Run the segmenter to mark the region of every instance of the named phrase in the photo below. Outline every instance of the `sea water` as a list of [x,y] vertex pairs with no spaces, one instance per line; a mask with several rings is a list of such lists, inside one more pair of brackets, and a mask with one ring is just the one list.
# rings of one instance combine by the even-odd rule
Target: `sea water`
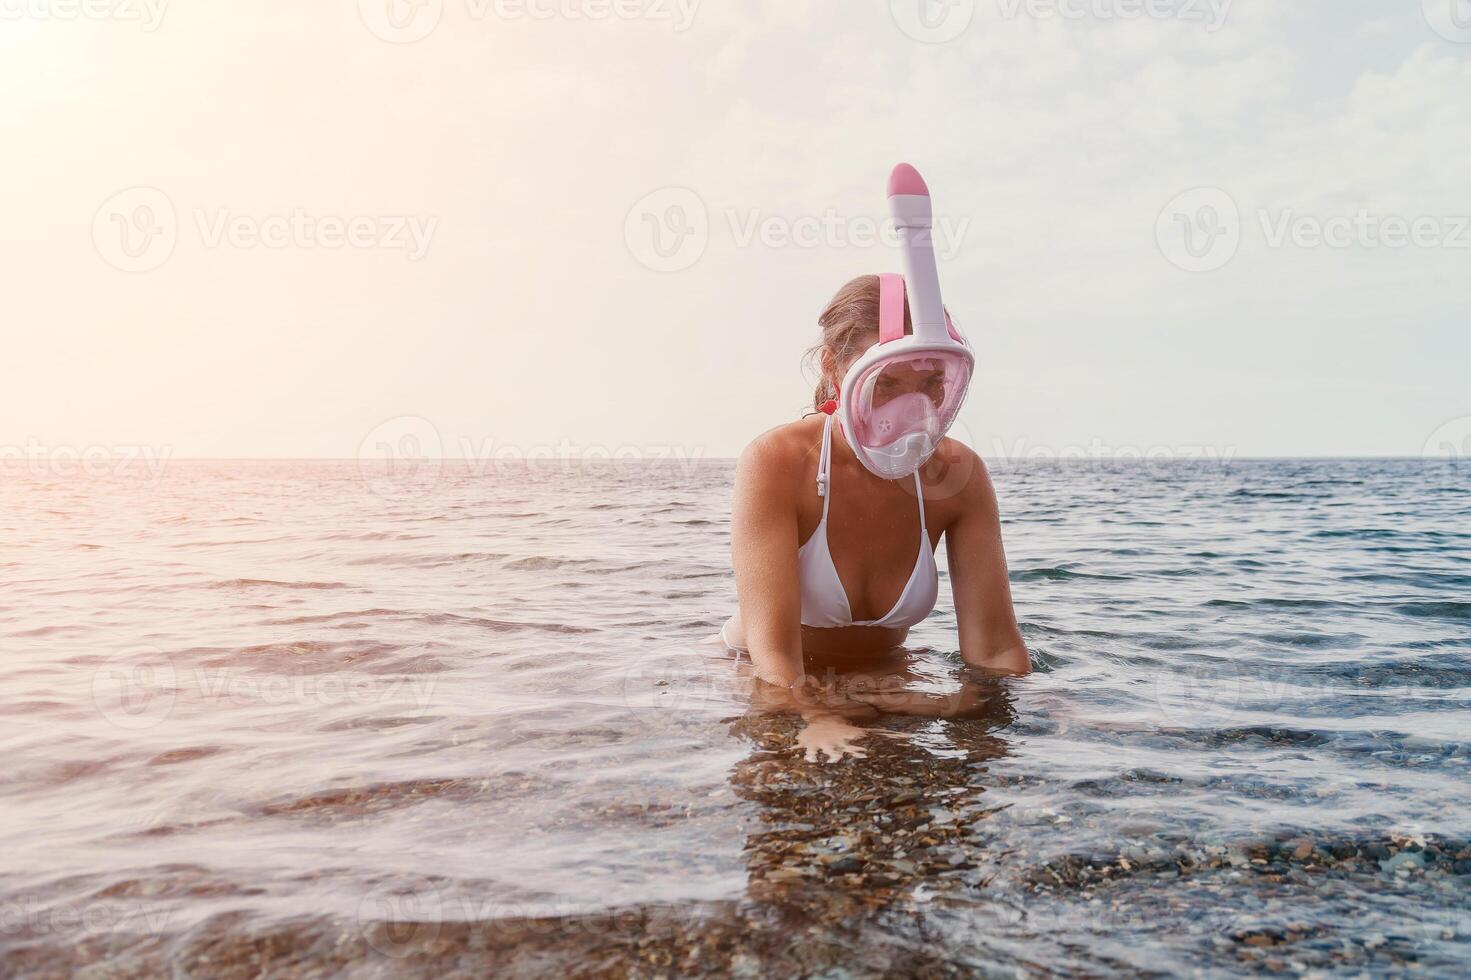
[[735,605],[729,550],[730,462],[432,465],[405,475],[342,462],[171,462],[160,468],[7,471],[0,486],[0,794],[0,974],[351,975],[780,975],[1304,972],[1335,969],[1465,975],[1471,965],[1471,466],[1419,461],[1078,462],[994,462],[1015,604],[1036,670],[1024,679],[985,683],[962,672],[950,593],[908,640],[902,681],[918,693],[981,692],[952,717],[877,719],[866,759],[810,764],[794,746],[796,720],[751,709],[748,684],[712,636]]

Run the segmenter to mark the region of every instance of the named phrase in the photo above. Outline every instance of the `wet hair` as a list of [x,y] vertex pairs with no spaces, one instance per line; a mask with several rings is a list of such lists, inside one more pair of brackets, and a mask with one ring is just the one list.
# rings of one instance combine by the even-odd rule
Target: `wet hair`
[[[822,339],[805,353],[806,362],[815,367],[818,379],[814,394],[813,409],[819,411],[824,403],[839,396],[833,381],[823,372],[823,354],[830,351],[839,377],[858,356],[877,339],[879,323],[880,287],[878,275],[857,276],[842,286],[828,303],[818,319]],[[905,306],[905,334],[913,333],[907,300]]]

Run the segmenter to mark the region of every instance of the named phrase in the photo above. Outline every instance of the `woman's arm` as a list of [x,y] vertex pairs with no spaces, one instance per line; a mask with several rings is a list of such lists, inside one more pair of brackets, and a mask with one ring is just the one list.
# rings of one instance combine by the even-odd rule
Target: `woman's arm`
[[757,678],[783,689],[799,688],[804,676],[801,646],[801,614],[797,554],[799,544],[796,502],[793,493],[794,474],[790,456],[774,433],[767,433],[753,441],[742,454],[737,466],[732,516],[732,553],[741,622]]
[[998,503],[984,463],[972,450],[958,445],[957,452],[969,455],[964,461],[971,473],[961,493],[961,512],[946,532],[949,572],[958,624],[962,658],[970,666],[1019,676],[1030,672],[1029,657],[1015,618],[1001,534]]
[[741,622],[745,641],[757,679],[751,702],[759,709],[798,713],[805,721],[796,743],[810,761],[838,761],[846,755],[864,757],[857,741],[871,733],[851,724],[851,720],[878,716],[872,705],[850,701],[805,675],[802,654],[800,588],[797,557],[798,530],[795,482],[800,469],[798,450],[782,446],[778,437],[770,432],[751,443],[738,462],[732,517],[732,547]]

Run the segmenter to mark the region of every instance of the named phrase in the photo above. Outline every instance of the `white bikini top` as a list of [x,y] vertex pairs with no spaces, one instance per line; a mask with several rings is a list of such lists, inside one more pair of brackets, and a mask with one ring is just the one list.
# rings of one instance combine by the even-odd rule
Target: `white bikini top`
[[918,556],[908,581],[893,608],[879,620],[854,621],[846,594],[828,547],[827,527],[831,488],[830,477],[833,416],[829,415],[825,421],[817,479],[818,494],[823,498],[822,519],[812,535],[798,550],[798,559],[801,600],[801,622],[803,626],[826,628],[865,626],[906,629],[922,621],[933,610],[938,594],[938,573],[926,527],[922,489],[918,473],[914,474],[920,521]]

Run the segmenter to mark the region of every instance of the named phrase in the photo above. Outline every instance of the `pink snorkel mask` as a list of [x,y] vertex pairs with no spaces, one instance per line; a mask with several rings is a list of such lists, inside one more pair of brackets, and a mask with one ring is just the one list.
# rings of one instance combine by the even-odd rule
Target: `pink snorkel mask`
[[[942,305],[932,241],[932,211],[928,188],[914,167],[901,163],[891,172],[887,196],[901,244],[905,275],[880,275],[880,339],[849,368],[842,381],[838,412],[845,436],[860,462],[871,472],[886,479],[898,479],[914,473],[930,458],[955,420],[967,391],[975,359]],[[904,334],[906,287],[913,334]]]

